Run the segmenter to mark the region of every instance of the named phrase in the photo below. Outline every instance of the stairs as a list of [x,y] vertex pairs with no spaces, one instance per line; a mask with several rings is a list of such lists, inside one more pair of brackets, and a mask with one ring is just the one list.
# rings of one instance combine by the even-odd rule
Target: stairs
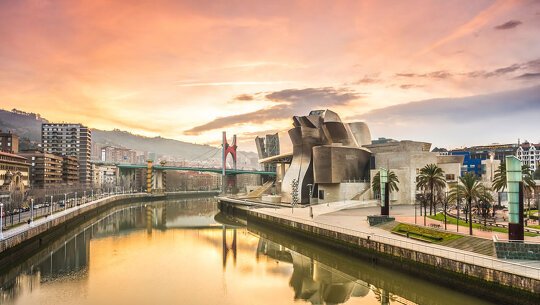
[[491,256],[495,257],[495,250],[493,241],[489,239],[480,238],[469,236],[463,236],[463,237],[452,241],[439,243],[441,245],[458,249],[472,252],[484,255]]
[[260,197],[273,186],[274,181],[267,181],[267,182],[263,184],[263,185],[249,193],[244,196],[238,197],[242,199],[253,198],[258,198]]
[[369,187],[366,188],[362,191],[358,193],[349,200],[360,200],[360,198],[371,188]]

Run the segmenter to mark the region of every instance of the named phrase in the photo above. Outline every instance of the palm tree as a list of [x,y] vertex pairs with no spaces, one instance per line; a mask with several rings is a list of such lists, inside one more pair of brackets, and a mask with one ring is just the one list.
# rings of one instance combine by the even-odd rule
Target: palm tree
[[457,201],[459,197],[464,198],[467,203],[467,208],[469,223],[469,227],[470,235],[472,235],[472,206],[473,202],[478,205],[479,201],[489,202],[493,201],[490,190],[481,184],[477,176],[472,173],[468,172],[463,176],[459,178],[459,182],[451,188],[450,192],[448,197],[449,201]]
[[[394,171],[389,171],[388,174],[389,192],[399,191],[399,189],[397,184],[400,182],[397,176]],[[372,182],[372,187],[374,194],[380,193],[380,172],[376,172],[378,173],[373,177]]]
[[[501,162],[495,173],[494,178],[492,182],[492,188],[498,192],[502,192],[507,188],[506,171],[506,164]],[[527,189],[532,190],[536,185],[534,178],[530,169],[527,165],[522,165],[522,172],[524,185]]]
[[438,192],[446,186],[446,181],[444,175],[444,171],[439,167],[435,164],[428,164],[421,169],[417,179],[417,189],[421,189],[425,191],[429,189],[430,195],[429,197],[430,201],[430,215],[432,215],[434,208],[434,202],[435,192]]

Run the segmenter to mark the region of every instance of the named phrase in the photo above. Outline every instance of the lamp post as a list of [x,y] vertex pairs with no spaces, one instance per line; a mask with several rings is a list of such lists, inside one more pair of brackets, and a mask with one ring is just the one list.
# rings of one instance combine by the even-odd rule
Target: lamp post
[[380,176],[380,185],[381,207],[381,215],[389,216],[389,198],[388,177],[388,170],[384,168],[380,168],[379,174]]
[[509,240],[520,241],[524,241],[523,209],[523,187],[521,162],[516,156],[506,156],[506,174],[508,195],[509,215],[509,222],[508,226],[509,230]]
[[67,208],[67,193],[65,193],[64,196],[64,210],[68,209]]
[[414,214],[415,224],[417,224],[417,213],[416,208],[418,196],[418,194],[415,195],[414,208]]
[[31,202],[30,218],[30,225],[34,224],[33,223],[34,205],[34,200],[32,197]]
[[4,213],[3,208],[4,204],[2,203],[0,203],[0,240],[3,239],[3,219]]
[[86,202],[86,191],[83,191],[82,203],[85,204]]
[[447,211],[448,195],[448,191],[446,191],[445,194],[444,209],[443,214],[444,212],[444,229],[447,230]]
[[51,195],[50,198],[51,198],[50,209],[50,214],[52,217],[53,209],[53,195]]
[[456,192],[457,196],[456,201],[457,219],[456,224],[456,232],[459,232],[459,227],[460,215],[459,217],[460,208],[459,204],[460,204],[459,184],[459,181],[458,184],[456,188]]
[[76,207],[77,203],[77,192],[75,192],[74,197],[75,195],[74,200],[74,204]]
[[310,184],[307,184],[309,196],[309,212],[310,218],[313,218],[313,212],[311,204],[312,197],[313,191],[312,186],[314,185]]

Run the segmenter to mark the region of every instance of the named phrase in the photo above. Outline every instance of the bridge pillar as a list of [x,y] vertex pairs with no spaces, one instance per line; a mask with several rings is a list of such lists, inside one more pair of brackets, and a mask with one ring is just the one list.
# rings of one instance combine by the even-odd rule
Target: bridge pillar
[[236,175],[226,175],[226,160],[229,153],[232,157],[233,161],[233,167],[235,171],[237,168],[237,146],[236,144],[237,140],[236,135],[233,135],[233,140],[232,145],[228,144],[225,130],[222,134],[222,193],[230,193],[235,194],[239,192],[236,186],[237,178],[236,180]]
[[147,163],[147,170],[146,183],[146,187],[147,193],[152,193],[153,185],[153,162],[152,160],[148,160]]
[[238,193],[237,182],[237,176],[235,175],[226,175],[224,176],[223,177],[223,186],[222,193],[226,194],[224,193],[236,194]]
[[154,167],[153,171],[152,182],[152,190],[155,192],[159,192],[163,191],[163,175],[164,171],[160,169],[155,169]]

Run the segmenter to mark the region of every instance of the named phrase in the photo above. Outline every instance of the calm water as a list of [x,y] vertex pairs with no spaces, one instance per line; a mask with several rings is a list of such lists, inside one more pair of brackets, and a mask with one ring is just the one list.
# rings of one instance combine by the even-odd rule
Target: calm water
[[171,201],[121,207],[100,219],[87,224],[12,269],[0,275],[0,304],[7,304],[276,304],[486,304],[477,299],[419,279],[332,252],[298,240],[262,229],[248,228],[219,213],[213,199],[196,199],[187,201]]

